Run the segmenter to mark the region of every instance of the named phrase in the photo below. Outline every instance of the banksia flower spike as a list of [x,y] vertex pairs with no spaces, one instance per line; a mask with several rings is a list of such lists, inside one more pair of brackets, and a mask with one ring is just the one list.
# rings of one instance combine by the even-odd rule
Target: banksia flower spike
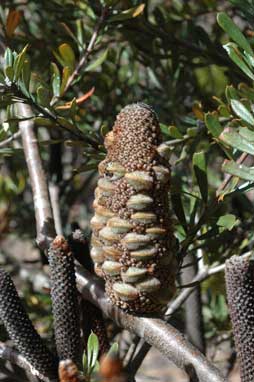
[[99,171],[100,175],[95,193],[94,207],[95,213],[91,221],[92,231],[92,241],[91,255],[95,265],[95,272],[106,280],[106,292],[113,303],[126,311],[136,313],[148,313],[157,311],[167,303],[174,293],[175,289],[175,283],[176,261],[173,253],[175,244],[169,213],[168,196],[170,184],[170,167],[165,157],[166,149],[161,150],[161,140],[159,124],[154,111],[147,105],[138,103],[125,107],[118,115],[112,131],[105,138],[105,146],[107,150],[106,159],[99,164]]
[[[86,346],[88,338],[92,331],[98,338],[99,342],[100,352],[101,355],[105,353],[109,350],[109,343],[106,330],[105,324],[101,310],[88,301],[86,300],[81,301],[82,318],[82,322],[81,326],[83,331],[84,344]],[[69,236],[68,241],[75,258],[89,271],[93,273],[93,265],[89,253],[89,249],[87,245],[87,241],[84,234],[80,229],[77,229]]]
[[66,359],[70,359],[78,364],[81,356],[80,337],[79,306],[78,303],[78,293],[76,285],[74,259],[67,242],[62,236],[57,236],[52,243],[49,250],[49,260],[51,279],[51,292],[54,321],[54,327],[56,343],[58,355],[61,360]]
[[0,268],[0,317],[9,335],[17,349],[34,368],[36,370],[40,373],[50,378],[55,378],[57,375],[57,364],[56,360],[46,347],[38,334],[24,309],[13,282],[9,274]]
[[237,256],[233,256],[228,260],[226,262],[225,274],[228,303],[233,329],[236,347],[240,363],[241,382],[253,382],[254,378],[254,264],[253,260],[245,259]]

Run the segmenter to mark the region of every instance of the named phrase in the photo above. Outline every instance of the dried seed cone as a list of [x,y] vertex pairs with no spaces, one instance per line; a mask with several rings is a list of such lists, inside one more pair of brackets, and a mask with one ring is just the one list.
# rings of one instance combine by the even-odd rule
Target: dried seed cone
[[54,321],[54,327],[57,350],[60,359],[70,359],[79,364],[81,354],[80,347],[80,330],[79,315],[78,294],[75,275],[74,259],[67,242],[62,236],[57,236],[51,245],[49,251],[49,260],[51,279],[51,292]]
[[172,231],[169,209],[168,193],[170,186],[170,168],[168,162],[165,158],[165,149],[161,150],[161,140],[159,124],[154,111],[148,106],[144,104],[133,104],[124,108],[118,115],[112,131],[105,137],[105,146],[107,150],[107,155],[105,160],[99,164],[100,177],[96,188],[94,205],[95,213],[91,221],[92,231],[92,241],[91,256],[95,264],[95,272],[106,280],[106,292],[113,303],[126,311],[140,314],[156,312],[168,302],[174,293],[175,287],[176,260],[174,256],[175,241]]
[[38,334],[24,309],[13,282],[9,274],[0,268],[0,317],[10,337],[18,350],[30,363],[34,368],[42,374],[49,377],[53,377],[57,376],[57,363],[53,356],[46,347]]
[[233,256],[228,260],[226,262],[225,274],[228,303],[236,346],[240,364],[241,382],[253,382],[254,378],[254,262],[237,256]]

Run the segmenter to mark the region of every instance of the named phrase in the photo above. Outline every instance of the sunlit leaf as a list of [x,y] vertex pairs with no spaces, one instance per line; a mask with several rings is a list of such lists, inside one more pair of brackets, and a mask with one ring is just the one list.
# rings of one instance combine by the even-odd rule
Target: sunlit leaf
[[143,3],[136,7],[131,8],[122,12],[119,14],[111,16],[108,21],[110,22],[123,21],[133,18],[134,18],[142,14],[145,7],[145,4]]
[[237,48],[237,45],[232,43],[230,43],[223,45],[223,46],[232,60],[247,76],[253,80],[254,80],[254,75],[253,73],[245,62],[241,55],[241,54]]
[[240,101],[232,99],[234,100],[231,100],[231,106],[233,110],[236,114],[239,117],[244,121],[254,126],[254,118],[250,111],[240,102]]
[[222,29],[238,44],[241,48],[250,54],[253,54],[252,48],[247,40],[238,27],[225,12],[219,12],[217,16],[217,20]]
[[242,164],[237,164],[236,162],[232,161],[227,161],[223,164],[222,168],[225,172],[238,177],[242,179],[250,181],[254,181],[254,167],[248,167]]
[[220,139],[224,142],[230,146],[243,152],[250,153],[248,154],[254,155],[254,143],[249,142],[248,140],[241,136],[238,132],[234,131],[225,131],[220,135]]
[[216,226],[223,227],[224,229],[231,230],[236,225],[238,221],[237,221],[235,216],[232,214],[225,214],[227,215],[220,216],[216,224],[218,225]]

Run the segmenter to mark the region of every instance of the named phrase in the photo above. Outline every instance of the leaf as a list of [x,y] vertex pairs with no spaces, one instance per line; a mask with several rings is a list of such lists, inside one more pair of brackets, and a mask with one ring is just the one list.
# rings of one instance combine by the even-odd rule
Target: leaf
[[[95,89],[93,86],[89,91],[77,99],[76,100],[76,104],[79,105],[83,103],[92,96],[95,90]],[[71,108],[72,101],[70,102],[68,102],[63,105],[60,105],[56,107],[56,109],[63,110],[67,110]]]
[[180,224],[181,224],[185,231],[186,233],[187,231],[187,223],[181,197],[180,192],[172,192],[171,196],[172,204],[174,211],[178,219]]
[[62,77],[62,81],[60,91],[60,95],[63,95],[66,85],[71,74],[71,71],[69,67],[67,66],[63,68]]
[[87,361],[89,373],[90,374],[96,363],[99,353],[99,344],[98,337],[93,333],[91,333],[88,339],[87,346]]
[[52,74],[51,78],[51,82],[53,93],[53,94],[55,97],[59,97],[60,96],[61,82],[61,77],[60,72],[56,64],[52,62],[51,65],[51,70]]
[[169,135],[174,138],[178,139],[179,137],[179,139],[183,138],[183,135],[182,134],[176,126],[169,126],[168,129]]
[[224,142],[230,146],[243,152],[245,152],[249,154],[254,155],[254,144],[251,143],[246,139],[236,132],[235,131],[231,131],[229,132],[224,132],[220,135],[220,139]]
[[86,352],[84,350],[83,354],[82,361],[83,370],[85,374],[87,373],[88,365]]
[[217,114],[211,113],[207,113],[205,116],[205,122],[208,129],[211,134],[216,138],[218,138],[222,132],[223,130],[223,129],[219,121]]
[[118,342],[117,344],[116,342],[112,344],[107,354],[107,355],[116,354],[117,354],[119,350],[119,347]]
[[199,153],[194,153],[193,158],[193,166],[195,174],[198,184],[203,201],[206,203],[208,198],[208,187],[207,172],[207,168],[205,154],[204,152],[197,152]]
[[139,6],[131,8],[122,12],[119,14],[111,16],[108,21],[110,22],[123,21],[136,17],[143,13],[144,7],[145,9],[145,4],[143,3],[139,5]]
[[102,63],[106,60],[108,53],[108,49],[106,49],[98,58],[93,61],[85,68],[85,72],[91,71],[95,70],[98,66],[102,65]]
[[37,90],[37,96],[39,104],[45,107],[48,107],[50,104],[50,95],[48,89],[44,88],[43,86],[39,86]]
[[6,26],[6,34],[8,38],[11,38],[15,30],[19,24],[21,19],[21,12],[16,10],[10,10],[7,17]]
[[231,106],[236,115],[249,124],[254,126],[254,118],[250,111],[239,101],[234,99],[232,100],[231,101]]
[[240,135],[246,139],[251,142],[254,142],[254,132],[250,130],[246,127],[240,127],[239,132]]
[[254,75],[247,65],[244,61],[236,45],[232,43],[228,43],[228,44],[223,45],[223,47],[227,52],[232,61],[250,78],[253,80],[254,80]]
[[240,164],[235,163],[237,162],[231,161],[226,161],[222,166],[222,170],[225,171],[225,172],[238,177],[245,180],[250,181],[254,181],[254,167],[248,167],[244,165]]
[[28,92],[29,90],[29,89],[31,73],[30,61],[27,59],[26,58],[23,64],[22,71],[22,80],[24,84]]
[[6,67],[4,71],[6,76],[8,77],[10,81],[13,81],[14,76],[14,72],[13,67],[9,66],[7,67]]
[[230,214],[225,214],[227,215],[220,216],[216,224],[218,226],[228,230],[232,230],[232,229],[237,223],[238,222],[235,216],[236,215]]
[[5,68],[8,67],[12,67],[13,63],[13,54],[10,48],[7,48],[5,51],[4,58],[5,64]]
[[58,48],[58,50],[63,61],[65,65],[63,66],[69,66],[72,72],[74,70],[75,62],[75,55],[70,45],[66,43],[62,43]]
[[21,72],[23,68],[23,66],[26,56],[26,52],[28,48],[28,43],[23,49],[17,56],[14,61],[13,70],[14,68],[14,78],[16,82],[19,79]]
[[248,53],[253,55],[253,52],[251,47],[249,43],[238,27],[225,12],[221,12],[217,14],[217,19],[218,23],[225,32],[244,50]]

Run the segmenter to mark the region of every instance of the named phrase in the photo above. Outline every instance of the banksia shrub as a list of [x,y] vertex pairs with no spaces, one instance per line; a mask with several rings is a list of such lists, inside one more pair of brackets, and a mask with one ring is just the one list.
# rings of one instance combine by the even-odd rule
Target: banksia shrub
[[238,355],[240,363],[241,381],[244,382],[253,382],[254,378],[254,262],[237,256],[232,256],[226,263],[225,273],[228,302],[229,309],[233,327],[233,331]]
[[0,268],[0,317],[10,337],[18,350],[35,369],[43,375],[54,378],[57,375],[57,363],[53,356],[46,347],[38,334],[24,309],[13,282],[9,274]]
[[169,211],[168,195],[170,184],[170,168],[166,159],[167,149],[161,142],[160,129],[156,115],[150,107],[144,104],[134,104],[124,108],[118,115],[112,131],[105,137],[105,146],[107,150],[106,159],[100,163],[98,185],[95,191],[95,199],[94,204],[95,214],[91,221],[92,231],[93,229],[91,255],[95,264],[95,272],[106,280],[106,292],[113,303],[126,311],[136,313],[147,313],[157,311],[167,303],[174,293],[175,289],[175,282],[176,262],[173,251],[175,241],[173,236]]
[[51,292],[54,321],[54,327],[57,350],[60,359],[70,359],[75,362],[80,362],[80,330],[79,315],[78,292],[76,286],[74,259],[67,242],[62,236],[57,236],[51,245],[49,251],[49,260],[51,279]]

